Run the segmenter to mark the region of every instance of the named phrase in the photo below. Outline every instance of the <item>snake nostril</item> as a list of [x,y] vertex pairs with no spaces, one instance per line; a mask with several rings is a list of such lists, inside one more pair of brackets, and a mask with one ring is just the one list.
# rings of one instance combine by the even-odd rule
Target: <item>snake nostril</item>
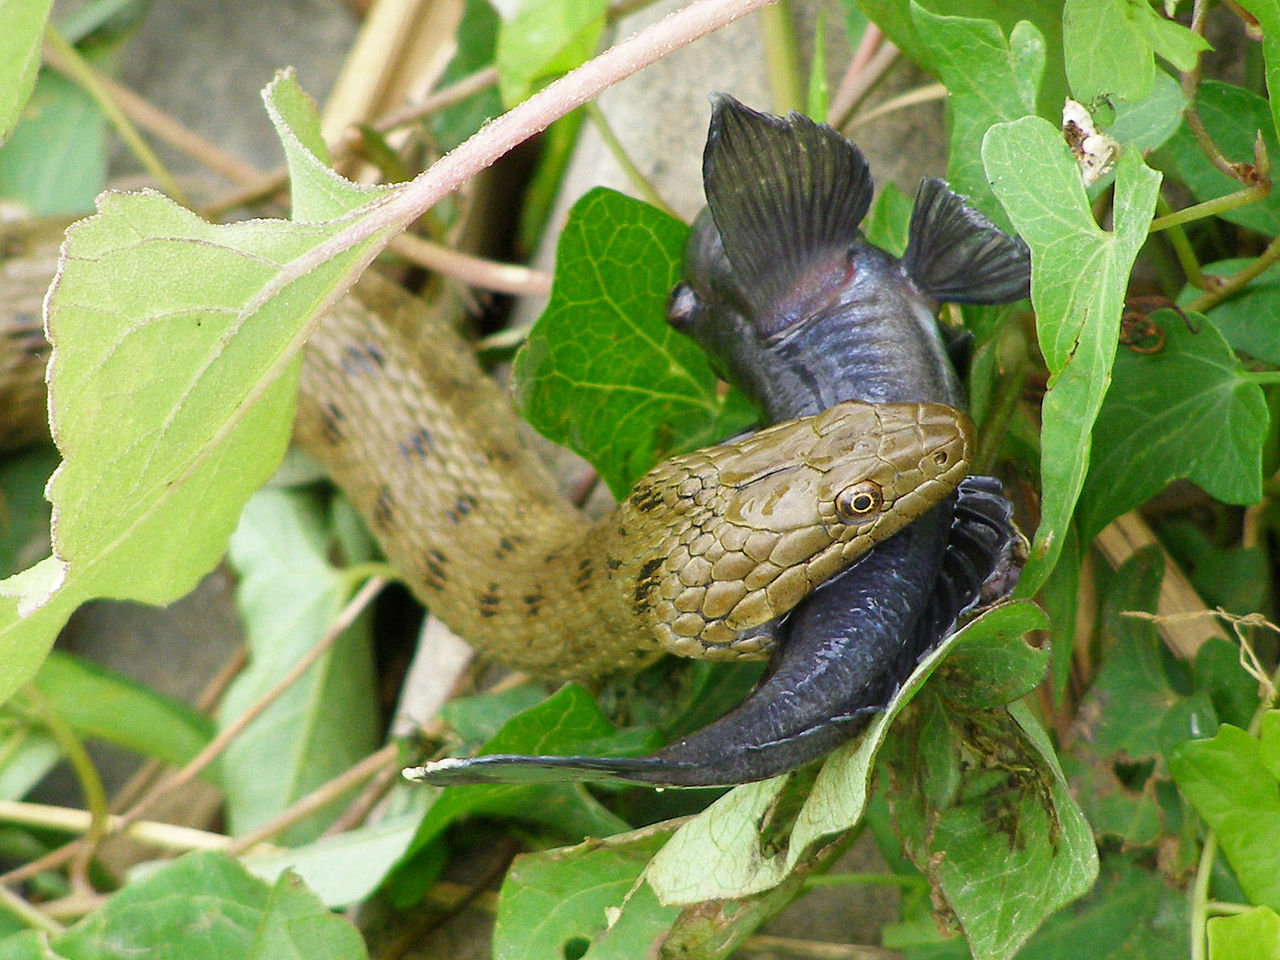
[[938,451],[934,456],[935,463],[940,466],[946,465],[949,459],[949,454],[945,451]]

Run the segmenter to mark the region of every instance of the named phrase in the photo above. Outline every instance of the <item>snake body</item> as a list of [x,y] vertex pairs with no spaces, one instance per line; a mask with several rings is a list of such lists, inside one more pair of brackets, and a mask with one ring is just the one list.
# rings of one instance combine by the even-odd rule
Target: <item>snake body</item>
[[[500,661],[552,678],[591,677],[644,664],[666,649],[685,655],[718,658],[766,656],[776,634],[772,626],[815,586],[946,496],[967,470],[969,427],[965,415],[938,404],[847,405],[662,463],[609,515],[590,523],[557,494],[555,483],[515,430],[516,414],[496,384],[480,369],[465,342],[419,300],[370,273],[324,318],[306,350],[296,437],[329,468],[417,597],[472,644]],[[0,273],[0,303],[24,305],[0,336],[0,369],[20,374],[40,369],[41,349],[31,339],[33,309],[53,272],[54,237],[10,227],[6,231],[8,257]],[[26,405],[43,419],[43,401]]]

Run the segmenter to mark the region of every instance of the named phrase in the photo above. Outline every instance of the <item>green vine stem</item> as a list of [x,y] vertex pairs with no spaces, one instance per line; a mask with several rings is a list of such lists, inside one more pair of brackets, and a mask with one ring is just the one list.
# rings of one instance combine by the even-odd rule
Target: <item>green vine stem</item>
[[82,889],[88,889],[88,871],[89,863],[98,845],[107,834],[109,826],[109,805],[101,779],[80,738],[39,688],[30,683],[23,691],[23,699],[38,721],[55,740],[69,764],[79,784],[90,818],[88,828],[84,836],[84,845],[72,864],[71,874],[73,882]]
[[13,914],[27,926],[33,929],[40,930],[55,936],[63,932],[65,928],[59,923],[4,886],[0,886],[0,906]]
[[1153,220],[1149,227],[1149,233],[1154,233],[1168,229],[1181,224],[1216,215],[1259,201],[1267,197],[1271,191],[1271,184],[1268,179],[1257,184],[1208,201],[1203,202],[1166,215],[1162,215]]
[[680,218],[664,201],[653,186],[636,166],[595,101],[589,101],[584,107],[588,117],[596,128],[604,145],[633,186],[646,202],[673,217]]
[[[1188,282],[1197,288],[1203,290],[1208,288],[1209,282],[1204,275],[1191,243],[1179,223],[1169,223],[1164,229],[1164,235],[1181,267]],[[1157,194],[1156,212],[1161,215],[1156,219],[1164,219],[1173,216],[1172,208],[1162,195]]]
[[1031,368],[1031,362],[1027,342],[1020,323],[1012,322],[1007,318],[996,344],[997,362],[1000,372],[987,413],[982,422],[978,444],[973,460],[973,472],[981,474],[990,472],[995,462],[1008,425],[1022,396]]
[[[1214,142],[1205,127],[1195,106],[1197,93],[1201,77],[1202,53],[1196,53],[1194,67],[1180,75],[1180,83],[1185,102],[1184,117],[1189,131],[1206,157],[1214,167],[1228,177],[1248,183],[1253,175],[1253,167],[1248,164],[1235,163],[1226,157]],[[1205,17],[1209,0],[1195,0],[1190,28],[1192,32],[1203,38]]]
[[1204,313],[1223,300],[1237,292],[1249,282],[1264,272],[1280,258],[1280,237],[1276,237],[1268,246],[1260,256],[1247,266],[1229,277],[1216,280],[1206,292],[1192,301],[1183,305],[1185,310]]
[[858,886],[884,886],[926,891],[929,889],[927,878],[920,875],[904,875],[889,873],[840,873],[836,874],[814,875],[806,878],[801,889],[807,890],[823,887]]
[[763,37],[768,80],[774,112],[781,114],[793,110],[800,111],[805,108],[805,98],[801,83],[798,51],[789,0],[781,1],[760,11],[759,18]]

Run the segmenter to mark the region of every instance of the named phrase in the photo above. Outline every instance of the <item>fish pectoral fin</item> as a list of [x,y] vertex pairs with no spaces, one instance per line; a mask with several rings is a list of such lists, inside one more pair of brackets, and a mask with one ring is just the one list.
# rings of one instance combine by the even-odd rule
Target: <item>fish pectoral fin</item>
[[904,268],[921,292],[940,302],[971,303],[1002,303],[1028,296],[1030,279],[1030,251],[1022,240],[1004,233],[983,215],[965,204],[965,198],[951,191],[943,180],[925,177],[921,182],[910,219],[907,248],[903,258]]
[[[708,205],[730,264],[738,276],[751,279],[744,292],[761,318],[776,318],[803,308],[806,295],[826,287],[815,274],[847,270],[847,251],[870,204],[874,185],[864,156],[834,129],[794,112],[782,118],[753,111],[726,94],[716,94],[703,164],[704,187]],[[767,337],[778,331],[762,328],[759,332]]]

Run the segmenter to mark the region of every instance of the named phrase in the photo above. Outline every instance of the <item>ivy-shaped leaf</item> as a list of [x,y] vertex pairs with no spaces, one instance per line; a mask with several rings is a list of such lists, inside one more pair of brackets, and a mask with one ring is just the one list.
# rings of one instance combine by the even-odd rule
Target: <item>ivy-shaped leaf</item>
[[1058,558],[1089,465],[1092,428],[1108,386],[1117,344],[1121,310],[1132,264],[1146,237],[1160,179],[1130,147],[1117,163],[1113,231],[1104,231],[1095,222],[1075,163],[1056,126],[1034,116],[992,127],[983,140],[983,162],[995,192],[1032,252],[1032,300],[1036,309],[1038,339],[1051,375],[1043,406],[1041,469],[1043,488],[1042,519],[1017,593],[1029,596],[1039,589]]
[[673,331],[664,320],[667,294],[679,280],[686,226],[668,215],[614,191],[599,188],[586,193],[571,209],[557,249],[556,268],[550,300],[516,359],[513,374],[516,397],[530,423],[547,437],[572,449],[590,461],[618,499],[625,495],[637,478],[663,458],[692,450],[744,428],[755,419],[741,393],[718,394],[716,378],[704,354],[687,338]]
[[286,874],[270,887],[223,853],[197,852],[185,856],[116,892],[105,904],[62,933],[48,938],[48,946],[37,945],[40,936],[32,932],[0,942],[0,958],[93,958],[97,960],[127,960],[143,956],[156,960],[225,960],[230,957],[259,960],[365,960],[367,953],[358,931],[344,919],[334,915],[294,876]]
[[1181,791],[1217,836],[1219,844],[1251,902],[1280,911],[1280,862],[1274,854],[1280,847],[1280,711],[1272,710],[1263,717],[1257,738],[1234,726],[1223,724],[1212,739],[1190,741],[1179,746],[1171,758],[1170,769]]
[[624,957],[644,957],[652,940],[666,932],[679,914],[679,908],[661,906],[640,878],[650,858],[666,840],[671,828],[658,827],[571,847],[517,856],[506,876],[500,892],[494,930],[493,954],[506,960],[535,960],[572,955],[572,946],[607,940],[608,946],[596,945],[586,955],[595,959],[608,954]]
[[1092,539],[1109,521],[1146,501],[1175,479],[1188,478],[1217,500],[1244,505],[1257,502],[1262,496],[1262,455],[1268,420],[1267,406],[1261,387],[1247,379],[1237,357],[1211,321],[1196,313],[1183,318],[1172,311],[1159,311],[1150,318],[1164,334],[1163,347],[1150,354],[1121,349],[1113,367],[1113,381],[1094,426],[1089,473],[1081,493],[1079,515],[1082,537]]
[[[1241,351],[1266,364],[1280,367],[1280,324],[1257,321],[1261,318],[1280,315],[1280,266],[1273,266],[1247,283],[1242,290],[1213,307],[1209,315],[1214,325],[1233,350]],[[1239,258],[1214,262],[1203,267],[1204,274],[1225,278],[1252,264],[1253,259]],[[1177,298],[1183,306],[1203,293],[1188,284]]]
[[523,0],[514,17],[501,23],[498,30],[496,60],[503,103],[508,107],[515,105],[552,80],[583,63],[593,55],[604,29],[608,4],[605,0]]
[[[1226,157],[1233,162],[1252,162],[1256,137],[1261,132],[1264,147],[1270,157],[1280,156],[1280,147],[1268,101],[1245,89],[1221,81],[1205,80],[1198,89],[1196,103],[1198,113],[1210,137]],[[1156,155],[1153,162],[1186,185],[1197,201],[1204,202],[1240,190],[1241,182],[1224,174],[1210,163],[1184,122]],[[1280,196],[1274,191],[1264,199],[1217,214],[1223,219],[1270,236],[1280,235]]]
[[1103,100],[1141,101],[1150,93],[1156,72],[1153,56],[1158,54],[1180,70],[1188,70],[1194,65],[1197,54],[1209,46],[1205,40],[1178,23],[1165,19],[1144,0],[1066,0],[1063,10],[1063,41],[1067,75],[1074,98],[1086,104]]
[[1021,702],[1004,709],[952,714],[933,698],[914,714],[908,735],[895,740],[887,761],[892,768],[895,787],[889,794],[899,836],[918,868],[925,872],[964,931],[971,952],[979,960],[1003,960],[1012,957],[1048,916],[1091,889],[1099,868],[1092,832],[1072,797],[1047,736]]
[[1020,21],[1012,28],[1008,41],[996,21],[938,16],[912,2],[912,15],[918,36],[928,52],[929,63],[949,90],[947,103],[949,142],[947,177],[952,188],[968,197],[971,203],[1003,226],[1007,226],[1006,214],[995,201],[982,166],[981,145],[984,134],[993,124],[1035,114],[1037,94],[1045,66],[1045,40],[1030,22]]

